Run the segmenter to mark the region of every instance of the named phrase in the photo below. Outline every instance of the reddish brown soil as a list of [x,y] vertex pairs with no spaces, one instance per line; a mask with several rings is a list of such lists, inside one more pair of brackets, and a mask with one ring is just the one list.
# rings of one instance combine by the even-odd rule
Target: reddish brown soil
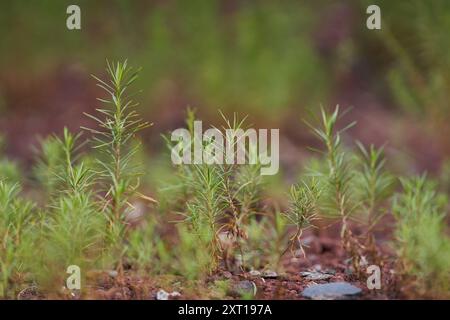
[[[253,276],[248,272],[237,272],[233,273],[225,270],[221,270],[201,281],[189,282],[180,277],[172,276],[139,276],[136,272],[127,271],[123,277],[113,278],[104,273],[96,276],[97,286],[90,291],[85,298],[102,299],[155,299],[157,291],[162,289],[168,292],[178,291],[181,295],[175,299],[237,299],[242,298],[231,289],[238,281],[248,280],[253,281],[258,289],[255,299],[304,299],[301,294],[307,286],[318,283],[346,281],[362,289],[362,294],[356,299],[398,299],[406,296],[398,290],[393,268],[395,263],[390,256],[389,249],[386,243],[379,248],[385,253],[382,257],[382,288],[378,290],[368,290],[366,283],[366,274],[359,278],[351,271],[351,267],[345,263],[345,255],[341,249],[339,239],[333,236],[335,232],[326,232],[330,234],[324,235],[319,238],[313,234],[307,235],[311,241],[310,247],[306,249],[307,259],[301,256],[297,258],[288,253],[283,257],[282,266],[277,278],[265,278],[261,276]],[[323,271],[334,273],[332,277],[326,280],[313,281],[307,280],[299,274],[303,271],[319,269]],[[230,289],[223,295],[215,294],[214,283],[218,280],[228,280]]]

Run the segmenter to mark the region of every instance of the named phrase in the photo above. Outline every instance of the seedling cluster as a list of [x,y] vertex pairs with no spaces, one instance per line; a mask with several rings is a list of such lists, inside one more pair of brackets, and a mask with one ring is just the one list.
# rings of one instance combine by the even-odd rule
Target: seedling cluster
[[[356,148],[350,148],[343,143],[344,134],[354,123],[338,130],[339,106],[331,114],[322,108],[318,124],[307,122],[324,147],[316,149],[318,156],[316,163],[305,170],[287,195],[286,203],[267,202],[260,162],[179,164],[172,169],[177,173],[173,183],[161,186],[157,200],[147,195],[140,183],[147,175],[138,161],[141,148],[136,134],[150,125],[139,117],[129,91],[139,72],[124,62],[107,64],[108,80],[93,77],[108,96],[99,100],[104,106],[88,117],[97,123],[97,127],[83,128],[88,138],[64,130],[62,137],[53,136],[41,141],[31,181],[22,177],[16,164],[5,159],[0,162],[0,297],[17,298],[24,289],[32,287],[45,297],[70,297],[67,288],[63,290],[67,266],[78,265],[83,274],[81,294],[89,297],[99,273],[117,271],[116,282],[124,282],[126,273],[133,272],[157,277],[171,275],[194,281],[201,280],[223,270],[244,275],[251,270],[266,269],[283,270],[283,258],[288,255],[302,259],[309,258],[303,237],[309,228],[324,228],[320,220],[339,225],[341,245],[345,253],[340,259],[350,258],[352,270],[357,277],[364,279],[366,266],[370,264],[383,265],[387,254],[380,246],[376,231],[385,219],[395,219],[391,244],[396,253],[395,273],[401,286],[414,286],[421,295],[448,297],[450,278],[450,240],[446,232],[448,204],[445,188],[423,175],[418,177],[397,177],[388,171],[383,148],[356,143]],[[234,115],[230,119],[223,114],[223,131],[246,129],[246,120]],[[185,129],[194,135],[195,111],[188,109]],[[153,212],[135,226],[132,217],[140,210]],[[247,156],[251,154],[254,147],[250,142],[245,149]],[[172,150],[174,142],[165,136],[168,147]],[[215,141],[204,142],[203,149]]]

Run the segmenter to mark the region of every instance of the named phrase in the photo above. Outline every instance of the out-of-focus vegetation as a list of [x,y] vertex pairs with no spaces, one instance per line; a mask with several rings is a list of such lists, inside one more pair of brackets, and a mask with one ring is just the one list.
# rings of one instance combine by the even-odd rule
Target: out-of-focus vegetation
[[82,30],[70,32],[65,28],[66,10],[71,1],[42,1],[29,5],[15,1],[3,2],[0,20],[3,24],[1,56],[4,66],[19,62],[23,67],[36,72],[41,72],[63,63],[77,63],[98,68],[103,64],[106,55],[112,59],[126,56],[149,71],[139,79],[139,87],[145,88],[148,101],[145,106],[149,108],[172,95],[179,95],[197,106],[205,106],[227,108],[241,108],[273,114],[297,101],[316,103],[322,101],[327,90],[325,69],[316,53],[310,35],[313,30],[314,9],[296,1],[288,1],[281,6],[270,1],[263,1],[257,4],[249,2],[203,1],[176,1],[166,2],[148,1],[78,1],[82,14]]
[[[375,125],[369,126],[365,141],[380,144],[388,140],[396,147],[403,147],[398,162],[410,161],[410,166],[437,172],[449,154],[450,146],[444,137],[448,135],[448,67],[446,34],[450,9],[447,1],[439,0],[428,3],[418,0],[405,2],[377,1],[381,7],[382,30],[368,30],[365,26],[367,1],[286,1],[282,3],[214,0],[210,1],[78,1],[82,15],[82,30],[70,31],[65,27],[67,1],[40,1],[30,4],[19,1],[3,1],[0,13],[0,69],[0,110],[8,139],[16,139],[7,146],[8,152],[26,154],[28,149],[20,142],[34,140],[36,133],[45,135],[62,129],[61,119],[68,116],[74,118],[69,126],[72,130],[90,121],[77,116],[77,110],[92,111],[98,94],[89,87],[89,70],[101,70],[106,57],[112,59],[127,57],[147,71],[137,80],[137,87],[144,90],[140,111],[146,119],[152,119],[162,131],[180,125],[183,120],[183,109],[189,105],[195,105],[200,115],[219,123],[217,109],[255,115],[256,125],[282,126],[289,142],[304,147],[307,133],[293,133],[294,117],[305,110],[316,109],[318,105],[354,105],[359,117],[390,119],[387,130],[382,130]],[[11,127],[20,118],[27,120],[26,130],[18,131]],[[159,145],[157,151],[164,149],[159,140],[145,132],[144,141]],[[428,156],[418,154],[424,145],[432,145]],[[396,167],[408,166],[402,163]]]
[[448,196],[437,192],[434,182],[429,180],[424,176],[402,179],[403,192],[394,198],[393,213],[397,220],[398,225],[395,234],[398,242],[396,246],[398,252],[400,269],[404,277],[413,279],[415,283],[415,289],[423,293],[430,293],[448,295],[450,280],[450,238],[446,235],[447,229],[445,222],[447,215]]
[[[243,1],[172,1],[168,2],[148,1],[78,1],[82,11],[82,31],[68,31],[65,26],[66,10],[71,1],[41,1],[30,4],[12,0],[3,2],[0,17],[2,41],[0,51],[2,69],[8,71],[8,65],[39,73],[63,63],[75,62],[100,68],[106,55],[112,58],[127,56],[147,70],[152,70],[139,79],[151,90],[145,94],[163,94],[164,90],[177,89],[195,99],[204,99],[206,105],[257,107],[267,112],[295,105],[327,100],[327,94],[337,67],[342,67],[341,71],[349,71],[357,60],[364,60],[374,73],[370,81],[387,80],[394,96],[405,109],[428,112],[447,107],[445,96],[448,43],[445,32],[450,22],[448,1],[440,0],[429,3],[418,0],[404,2],[378,1],[382,11],[383,24],[381,31],[369,32],[364,26],[366,1],[354,1],[337,5],[325,0],[313,3],[287,1],[282,4],[265,1],[256,3]],[[333,66],[320,53],[329,49]],[[333,19],[341,24],[332,26]]]

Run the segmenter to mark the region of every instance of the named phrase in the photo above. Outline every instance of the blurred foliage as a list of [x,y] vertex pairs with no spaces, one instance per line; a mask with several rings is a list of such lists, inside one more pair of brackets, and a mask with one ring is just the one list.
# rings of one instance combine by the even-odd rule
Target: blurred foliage
[[382,29],[370,34],[366,28],[355,28],[355,35],[352,39],[353,50],[351,59],[364,63],[365,75],[364,81],[370,83],[370,91],[383,98],[386,104],[419,118],[423,121],[427,120],[433,123],[433,129],[449,134],[448,117],[450,108],[449,99],[450,78],[448,76],[450,69],[450,59],[448,54],[450,43],[448,39],[446,30],[450,28],[450,2],[445,0],[427,1],[416,0],[406,1],[395,1],[381,0],[375,1],[363,0],[354,2],[356,7],[362,14],[370,3],[380,5],[382,18]]
[[31,4],[18,1],[8,1],[2,4],[0,15],[1,38],[0,53],[3,66],[18,64],[27,69],[37,71],[63,63],[74,61],[96,68],[103,64],[105,57],[114,59],[126,56],[146,70],[138,86],[151,88],[150,102],[157,101],[168,94],[181,94],[201,105],[237,108],[241,106],[255,110],[263,110],[270,114],[299,100],[303,103],[320,101],[327,89],[325,71],[313,48],[310,37],[314,14],[306,4],[288,0],[282,5],[270,1],[252,2],[240,1],[229,3],[225,1],[176,1],[167,2],[149,1],[78,1],[82,16],[82,31],[68,31],[65,26],[66,10],[71,1],[41,1]]
[[274,213],[268,213],[250,220],[247,227],[248,237],[245,244],[245,263],[252,269],[258,270],[262,269],[273,270],[280,272],[284,271],[281,262],[283,256],[289,247],[289,237],[288,222],[280,212],[275,211]]
[[428,2],[415,0],[406,2],[383,2],[382,7],[386,6],[385,11],[386,29],[379,38],[392,56],[392,64],[387,76],[393,94],[402,107],[417,112],[434,115],[447,115],[449,108],[449,96],[450,80],[448,76],[450,69],[450,59],[448,54],[450,43],[445,32],[450,26],[450,2],[443,0]]
[[31,202],[19,197],[21,189],[19,185],[2,181],[0,181],[0,237],[2,240],[0,254],[0,297],[5,298],[14,298],[17,290],[29,269],[27,264],[22,263],[32,254],[35,235],[31,232],[33,225],[35,205]]
[[417,289],[421,294],[426,293],[432,296],[448,297],[450,280],[450,239],[446,234],[447,228],[444,222],[447,216],[448,199],[446,195],[438,193],[434,182],[423,176],[402,179],[403,193],[399,194],[394,198],[393,211],[394,216],[397,220],[397,227],[395,231],[397,253],[400,259],[399,263],[401,272],[408,278],[413,277]]
[[195,104],[215,116],[208,108],[236,109],[263,112],[268,118],[281,116],[280,112],[290,107],[306,107],[328,102],[335,88],[339,88],[341,76],[362,67],[370,91],[378,93],[393,106],[400,106],[403,110],[440,116],[448,113],[449,72],[450,64],[446,31],[450,26],[450,3],[445,0],[426,2],[420,0],[404,1],[375,0],[382,10],[382,31],[370,31],[365,28],[365,8],[374,1],[345,1],[338,5],[332,1],[324,0],[312,3],[291,0],[278,3],[263,0],[258,2],[213,0],[173,1],[94,1],[81,0],[77,2],[82,11],[82,31],[70,31],[65,28],[66,8],[72,2],[43,0],[31,3],[8,0],[2,2],[0,13],[0,67],[8,73],[13,68],[32,74],[54,69],[61,65],[75,62],[92,70],[99,69],[106,57],[119,60],[125,56],[146,70],[136,87],[146,88],[145,112],[150,113],[158,102],[170,100],[181,103],[180,109],[188,103]]

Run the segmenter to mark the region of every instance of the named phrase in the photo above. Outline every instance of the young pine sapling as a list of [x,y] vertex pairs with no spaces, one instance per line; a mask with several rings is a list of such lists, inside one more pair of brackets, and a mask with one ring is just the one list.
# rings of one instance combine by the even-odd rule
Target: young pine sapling
[[349,225],[351,215],[354,213],[358,206],[353,198],[352,189],[352,184],[354,180],[354,172],[348,157],[342,149],[342,140],[341,135],[344,131],[353,126],[356,122],[352,122],[341,130],[337,130],[336,126],[339,115],[339,106],[336,107],[333,113],[328,113],[321,108],[321,127],[317,128],[306,122],[313,132],[325,146],[325,151],[316,150],[325,155],[327,162],[327,172],[312,172],[319,180],[324,182],[324,195],[322,203],[322,211],[340,218],[341,226],[340,234],[342,246],[347,253],[351,256],[354,269],[359,273],[362,254],[362,249],[358,240],[354,235]]
[[94,135],[93,140],[95,144],[94,148],[102,153],[103,158],[99,159],[98,163],[101,168],[98,173],[100,177],[100,188],[104,193],[103,209],[109,220],[107,233],[109,237],[110,244],[119,250],[118,270],[122,271],[124,253],[120,244],[128,231],[127,215],[131,209],[130,198],[137,193],[140,173],[138,168],[133,165],[133,157],[139,149],[139,145],[131,143],[137,133],[150,125],[139,117],[135,109],[138,104],[133,101],[128,93],[128,89],[137,79],[139,71],[129,67],[127,61],[123,62],[111,63],[107,62],[107,73],[111,79],[105,81],[93,75],[98,82],[97,85],[109,95],[107,99],[99,98],[100,103],[106,104],[106,108],[100,108],[96,109],[102,118],[87,114],[91,118],[97,122],[100,129],[86,129]]
[[285,252],[289,249],[293,252],[297,244],[304,257],[306,257],[305,251],[304,251],[301,239],[304,230],[312,225],[312,222],[317,219],[317,206],[321,193],[317,181],[313,178],[310,183],[303,182],[303,183],[292,186],[290,192],[290,204],[288,210],[282,214],[287,220],[289,224],[295,226],[295,233],[289,238],[289,245]]
[[398,271],[404,280],[412,280],[418,290],[433,297],[449,297],[450,283],[450,239],[446,233],[446,227],[445,220],[447,216],[448,197],[437,192],[435,184],[423,176],[401,179],[403,191],[395,195],[393,205],[393,214],[396,219],[397,223],[394,233],[396,240],[395,246],[397,250],[398,259]]
[[394,182],[393,178],[385,169],[384,147],[378,148],[371,144],[368,149],[358,142],[357,142],[359,153],[357,160],[360,168],[355,183],[356,187],[355,192],[358,196],[361,210],[365,217],[364,223],[366,228],[365,233],[365,240],[360,243],[364,249],[366,254],[370,256],[374,263],[380,264],[379,251],[375,243],[374,230],[381,219],[387,211],[382,204],[390,197]]

